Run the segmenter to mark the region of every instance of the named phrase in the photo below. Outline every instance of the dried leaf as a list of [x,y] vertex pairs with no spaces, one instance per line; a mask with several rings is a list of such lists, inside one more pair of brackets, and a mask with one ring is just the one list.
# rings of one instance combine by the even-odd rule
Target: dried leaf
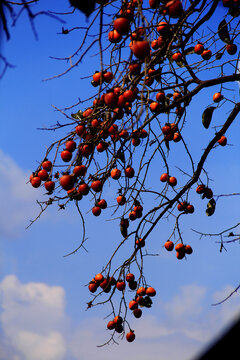
[[71,5],[72,6],[78,9],[85,14],[88,18],[93,11],[94,11],[95,7],[95,0],[82,1],[76,0],[69,0],[69,1]]
[[213,199],[210,199],[207,205],[208,208],[210,208],[214,207],[214,209],[216,205],[216,201],[212,198]]
[[217,59],[215,60],[220,60],[222,58],[223,54],[224,53],[217,53],[215,57]]
[[218,29],[218,33],[219,37],[223,42],[228,43],[230,42],[230,36],[228,30],[227,24],[225,20],[226,19],[222,20],[219,24]]
[[190,47],[184,50],[184,54],[187,55],[196,53],[194,51],[194,47],[192,47],[194,46]]
[[202,116],[202,121],[203,125],[207,130],[209,126],[211,121],[213,112],[216,107],[211,106],[207,108],[206,108],[203,113]]
[[208,216],[212,216],[214,214],[216,206],[216,202],[213,198],[211,199],[210,199],[207,205],[206,214]]
[[215,210],[215,208],[207,208],[206,211],[206,215],[208,216],[212,216],[214,214]]

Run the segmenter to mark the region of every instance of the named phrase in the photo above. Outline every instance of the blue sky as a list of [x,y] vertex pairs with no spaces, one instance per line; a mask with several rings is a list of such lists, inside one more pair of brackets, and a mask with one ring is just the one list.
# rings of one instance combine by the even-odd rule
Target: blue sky
[[[89,79],[79,80],[98,68],[95,57],[90,57],[66,76],[50,81],[41,80],[65,70],[66,63],[48,58],[66,56],[79,46],[80,32],[74,32],[69,36],[60,35],[62,23],[43,15],[36,19],[35,24],[39,38],[36,40],[26,17],[22,15],[16,27],[11,29],[11,40],[2,44],[2,51],[14,68],[9,69],[0,83],[0,114],[1,118],[0,145],[0,311],[0,360],[19,360],[79,360],[92,358],[105,359],[115,358],[150,359],[191,359],[209,343],[235,317],[239,316],[239,294],[235,295],[221,306],[210,306],[228,295],[239,284],[239,247],[237,243],[231,244],[221,254],[215,238],[204,237],[200,239],[190,228],[205,232],[218,232],[237,223],[239,210],[239,197],[219,198],[216,214],[208,218],[205,214],[206,201],[201,201],[193,188],[191,200],[196,210],[194,214],[185,217],[182,222],[185,240],[192,245],[195,252],[185,260],[179,262],[172,253],[166,253],[162,247],[171,230],[171,223],[165,222],[155,228],[149,239],[148,252],[159,253],[159,257],[146,257],[145,274],[157,291],[152,308],[145,310],[141,319],[134,319],[130,313],[128,318],[136,334],[135,342],[130,344],[120,340],[119,344],[102,348],[95,347],[109,339],[109,333],[106,329],[107,317],[111,309],[106,306],[86,310],[86,303],[91,299],[86,285],[91,278],[100,271],[120,237],[114,221],[107,221],[111,216],[111,211],[106,212],[98,218],[92,218],[91,214],[86,214],[87,235],[87,253],[82,250],[72,256],[64,258],[65,254],[76,248],[81,237],[81,224],[77,213],[73,206],[61,212],[54,206],[26,231],[29,220],[37,216],[39,209],[35,199],[43,199],[43,189],[33,189],[27,182],[31,172],[44,155],[45,148],[58,136],[55,132],[40,131],[36,128],[52,125],[65,119],[50,106],[67,107],[94,91]],[[240,157],[239,142],[239,123],[237,120],[227,135],[230,146],[223,148],[217,147],[207,161],[207,167],[215,194],[237,193],[239,189],[239,164],[236,160]],[[185,129],[189,147],[198,154],[199,148],[203,149],[210,139],[201,125],[201,114],[205,107],[211,103],[212,93],[205,91],[198,95],[189,113],[189,122]],[[65,27],[77,24],[86,25],[86,18],[79,13],[66,19]],[[160,187],[159,177],[163,171],[162,164],[156,164],[152,176],[152,184]],[[184,168],[185,164],[180,147],[171,154],[173,161]],[[218,111],[214,120],[219,126],[224,120],[225,112]],[[111,202],[115,194],[109,187],[106,192],[107,201]],[[86,200],[81,206],[85,214],[91,209]],[[69,2],[61,0],[58,4],[64,11]],[[181,184],[185,179],[176,169]],[[150,207],[153,200],[146,200],[146,208]],[[237,83],[235,91],[239,97]],[[42,6],[50,3],[44,0]]]

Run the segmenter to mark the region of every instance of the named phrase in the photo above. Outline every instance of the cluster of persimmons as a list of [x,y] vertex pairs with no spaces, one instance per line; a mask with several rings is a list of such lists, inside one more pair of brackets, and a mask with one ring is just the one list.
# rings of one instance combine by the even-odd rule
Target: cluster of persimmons
[[[119,215],[122,238],[128,238],[129,223],[145,217],[141,195],[145,185],[141,177],[142,168],[133,165],[133,153],[137,152],[137,147],[144,147],[148,150],[150,145],[157,142],[166,146],[169,152],[169,142],[178,143],[183,140],[183,119],[192,96],[178,73],[178,69],[186,68],[193,80],[190,84],[197,82],[195,72],[188,63],[187,55],[194,56],[197,63],[207,63],[213,56],[213,46],[207,46],[207,42],[193,41],[194,33],[189,36],[184,45],[181,29],[186,20],[196,9],[189,1],[189,8],[184,10],[182,0],[161,1],[157,0],[149,0],[148,4],[141,0],[105,1],[99,0],[101,15],[104,9],[116,3],[118,11],[114,14],[106,36],[106,43],[113,53],[121,53],[121,47],[125,46],[123,54],[128,53],[129,59],[120,58],[124,66],[119,78],[119,63],[115,71],[109,66],[100,64],[99,69],[91,77],[91,84],[97,91],[91,104],[72,115],[73,126],[70,133],[50,147],[37,169],[30,175],[30,183],[35,189],[43,185],[52,202],[62,200],[79,202],[90,193],[94,199],[91,205],[92,216],[100,216],[102,211],[109,207],[103,193],[107,184],[118,184],[120,188],[112,204],[117,210],[126,209]],[[133,248],[134,254],[124,265],[115,277],[108,273],[98,273],[88,284],[89,291],[94,295],[89,307],[93,306],[95,300],[99,294],[120,292],[125,297],[127,288],[134,294],[128,306],[136,318],[141,318],[142,309],[152,307],[152,297],[156,295],[156,290],[142,281],[142,274],[137,280],[130,270],[131,261],[137,253],[141,254],[145,244],[145,237],[136,235]],[[164,244],[166,250],[171,251],[175,248],[177,260],[183,259],[193,251],[191,246],[183,243],[181,236],[175,243],[169,239]],[[238,47],[229,36],[224,23],[219,31],[221,41],[225,35],[224,51],[226,55],[235,55]],[[166,184],[165,188],[176,193],[177,179],[168,168],[159,177],[161,182]],[[119,314],[114,314],[114,318],[107,323],[107,328],[118,333],[125,333],[125,319]],[[150,126],[160,114],[174,115],[174,120],[161,123],[157,134],[151,143],[150,139],[154,133]],[[175,201],[176,208],[182,214],[194,214],[194,206],[180,196]],[[213,199],[213,191],[206,185],[198,181],[196,192],[209,200]],[[233,13],[239,5],[239,1],[222,1],[223,5]],[[218,104],[225,98],[220,91],[212,94],[214,103]],[[151,22],[151,26],[140,19],[144,13],[148,20],[154,15],[157,19],[156,23]],[[130,327],[125,338],[131,343],[135,338],[134,332]],[[227,138],[223,133],[217,140],[219,145],[223,146],[227,145]],[[138,111],[141,107],[143,113],[147,113],[146,120],[140,123]],[[210,120],[206,111],[203,125],[208,128]],[[162,72],[162,65],[168,63],[168,71]],[[191,49],[185,50],[191,38]],[[136,27],[136,18],[143,22]],[[101,161],[97,162],[101,154]],[[58,195],[54,198],[56,191]]]

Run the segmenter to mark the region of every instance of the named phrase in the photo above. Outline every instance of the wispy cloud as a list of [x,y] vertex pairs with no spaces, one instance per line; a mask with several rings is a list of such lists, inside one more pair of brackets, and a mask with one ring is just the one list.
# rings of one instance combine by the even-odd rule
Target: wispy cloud
[[[86,360],[94,358],[102,360],[129,358],[133,360],[149,360],[182,360],[191,359],[205,346],[235,317],[239,314],[240,307],[237,296],[233,296],[228,302],[218,307],[211,307],[206,299],[207,291],[205,287],[192,284],[180,287],[178,293],[167,301],[158,303],[157,309],[152,309],[151,315],[144,311],[141,319],[130,318],[131,327],[135,330],[136,336],[135,343],[129,344],[123,339],[116,337],[120,345],[108,345],[101,348],[96,347],[109,339],[110,333],[107,329],[103,319],[97,318],[90,318],[78,324],[68,318],[65,309],[65,290],[59,286],[52,286],[42,283],[32,283],[22,284],[15,275],[9,275],[4,278],[0,284],[0,320],[2,336],[0,342],[0,350],[6,354],[8,360]],[[232,286],[227,286],[217,293],[213,294],[213,299],[219,301],[232,290]]]
[[15,275],[8,275],[0,284],[0,294],[1,306],[3,310],[0,316],[1,326],[4,334],[5,342],[8,341],[12,348],[19,357],[19,359],[30,360],[57,360],[64,359],[66,349],[65,344],[64,335],[61,329],[65,329],[67,324],[67,319],[65,315],[65,293],[63,287],[53,286],[52,287],[42,283],[35,283],[21,284]]
[[36,213],[35,201],[37,197],[38,190],[34,189],[30,186],[26,186],[26,182],[28,181],[30,173],[24,171],[17,165],[15,161],[0,149],[0,197],[1,201],[0,212],[0,238],[12,238],[17,236],[24,228],[28,223],[28,219],[33,217],[34,212]]

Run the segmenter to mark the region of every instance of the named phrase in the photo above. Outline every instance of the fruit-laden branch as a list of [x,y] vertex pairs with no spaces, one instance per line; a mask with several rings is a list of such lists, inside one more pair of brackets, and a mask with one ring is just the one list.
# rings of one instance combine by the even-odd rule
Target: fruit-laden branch
[[[240,111],[240,103],[237,103],[234,107],[228,118],[220,130],[217,132],[204,151],[197,165],[197,168],[192,177],[188,182],[177,194],[172,200],[170,200],[168,205],[164,209],[158,216],[148,231],[142,236],[143,240],[147,238],[160,220],[173,205],[181,198],[184,193],[188,190],[197,182],[199,178],[205,162],[209,154],[217,142],[220,138],[227,130],[231,125]],[[137,233],[142,223],[144,220],[144,218],[140,222],[136,231]],[[145,217],[146,217],[153,211],[151,210]],[[132,259],[135,254],[134,252],[130,259]]]

